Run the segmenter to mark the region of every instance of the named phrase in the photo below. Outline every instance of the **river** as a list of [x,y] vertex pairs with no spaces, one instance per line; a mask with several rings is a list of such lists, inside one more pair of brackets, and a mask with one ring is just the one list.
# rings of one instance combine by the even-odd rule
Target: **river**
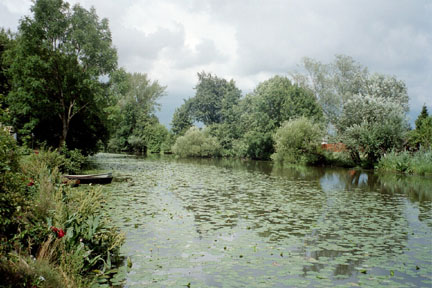
[[178,159],[166,156],[140,157],[112,154],[98,154],[91,159],[98,169],[113,171],[116,181],[106,186],[107,208],[115,223],[126,235],[126,241],[122,248],[122,255],[130,258],[133,264],[126,276],[125,287],[382,287],[432,287],[432,178],[392,174],[380,175],[368,172],[337,168],[281,167],[268,162],[221,159]]

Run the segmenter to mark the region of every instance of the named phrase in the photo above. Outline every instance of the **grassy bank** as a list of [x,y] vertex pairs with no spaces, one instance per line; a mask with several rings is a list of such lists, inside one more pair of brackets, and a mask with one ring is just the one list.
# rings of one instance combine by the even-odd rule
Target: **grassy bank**
[[9,136],[1,131],[0,140],[0,186],[1,190],[0,207],[1,220],[0,225],[0,275],[3,287],[90,287],[95,284],[116,285],[122,281],[113,277],[117,272],[114,264],[119,261],[119,249],[125,237],[113,225],[103,209],[104,199],[101,187],[83,186],[74,188],[66,183],[62,183],[61,174],[67,167],[75,169],[79,166],[73,159],[57,152],[41,151],[37,154],[23,156],[18,152],[20,149]]
[[428,175],[432,175],[432,150],[421,150],[423,151],[411,152],[406,151],[402,152],[392,152],[387,154],[381,158],[376,167],[377,171],[388,171],[406,173],[411,174]]

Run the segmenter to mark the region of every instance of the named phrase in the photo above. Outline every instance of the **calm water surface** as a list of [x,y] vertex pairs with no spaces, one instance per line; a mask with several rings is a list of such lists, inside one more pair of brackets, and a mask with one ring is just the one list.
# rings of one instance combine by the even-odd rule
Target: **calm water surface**
[[99,154],[92,159],[102,169],[113,171],[117,181],[107,187],[108,208],[116,223],[127,235],[121,254],[132,259],[133,265],[127,276],[125,287],[385,287],[432,287],[432,179],[424,177],[406,177],[393,174],[381,175],[345,169],[321,168],[286,168],[274,166],[268,162],[223,160],[176,160],[172,157],[153,157],[147,158],[110,154]]

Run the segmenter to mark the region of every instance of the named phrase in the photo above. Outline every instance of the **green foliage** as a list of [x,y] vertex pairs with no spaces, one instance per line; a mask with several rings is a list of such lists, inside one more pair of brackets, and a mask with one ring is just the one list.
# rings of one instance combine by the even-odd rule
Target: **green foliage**
[[8,110],[5,103],[6,97],[10,90],[10,82],[7,76],[6,72],[9,66],[4,59],[5,52],[13,47],[14,41],[10,32],[4,30],[2,27],[0,30],[0,123],[5,123],[10,122]]
[[193,124],[191,105],[194,99],[184,100],[184,104],[177,108],[176,108],[172,118],[171,127],[172,132],[176,135],[184,135],[184,134]]
[[[241,140],[235,142],[237,148],[247,146],[242,150],[246,152],[245,156],[254,159],[269,159],[274,150],[274,144],[272,136],[276,129],[285,121],[303,116],[312,118],[318,121],[322,118],[322,111],[311,92],[291,83],[288,78],[280,76],[276,76],[259,84],[253,93],[246,96],[241,102],[236,110],[237,118],[241,120],[231,129],[235,138]],[[237,156],[243,157],[242,154]]]
[[397,152],[393,151],[384,155],[379,161],[376,167],[379,171],[389,171],[405,173],[411,173],[423,175],[428,174],[428,175],[432,174],[432,150],[419,150],[421,151],[413,152],[405,151],[401,152]]
[[408,127],[403,109],[400,105],[384,98],[357,95],[348,100],[344,106],[343,113],[338,121],[337,127],[339,136],[341,140],[347,147],[351,153],[353,161],[359,165],[361,161],[361,154],[364,154],[366,158],[366,165],[371,166],[375,164],[381,156],[390,151],[401,147]]
[[156,124],[147,126],[143,133],[145,136],[145,141],[147,145],[149,151],[153,153],[160,153],[162,149],[164,142],[168,140],[169,134],[168,130],[164,125],[157,123]]
[[216,123],[220,123],[234,120],[231,116],[231,110],[233,106],[237,104],[241,96],[241,91],[236,86],[233,80],[229,81],[217,77],[209,73],[201,72],[203,73],[198,73],[198,83],[196,87],[196,94],[192,101],[192,112],[195,120],[203,122],[206,125],[210,125]]
[[415,122],[417,128],[409,132],[408,141],[411,147],[418,149],[422,148],[425,149],[432,148],[432,116],[429,116],[426,105],[423,105],[422,110]]
[[[293,85],[287,77],[275,76],[259,84],[250,96],[252,98],[253,112],[258,113],[263,113],[268,117],[263,120],[271,123],[270,127],[273,129],[278,127],[285,121],[298,117],[303,116],[317,119],[318,121],[322,116],[322,111],[320,107],[317,103],[314,96],[310,91],[303,89],[296,85]],[[263,127],[265,123],[261,123],[259,126]]]
[[320,159],[320,143],[324,134],[322,127],[306,117],[302,117],[297,119],[291,120],[286,122],[278,129],[274,135],[275,147],[276,152],[271,156],[275,161],[291,163],[314,164]]
[[344,55],[336,55],[335,59],[332,63],[324,64],[311,58],[304,58],[303,63],[305,74],[298,73],[294,75],[294,79],[299,85],[312,91],[317,98],[319,103],[323,110],[327,122],[333,125],[337,125],[339,117],[343,114],[344,107],[349,100],[356,95],[373,95],[397,104],[402,107],[404,112],[408,112],[408,101],[409,99],[405,83],[392,76],[377,74],[377,73],[370,75],[367,68],[363,66],[352,58]]
[[178,137],[172,149],[173,153],[181,157],[215,157],[220,155],[221,148],[219,143],[217,139],[209,134],[206,130],[202,131],[196,127],[192,127],[182,136]]
[[[27,157],[21,162],[23,172],[19,169],[15,143],[7,137],[1,139],[3,149],[1,156],[10,160],[2,161],[4,170],[9,172],[16,171],[15,178],[20,180],[23,189],[12,190],[19,196],[26,197],[26,201],[11,201],[15,199],[8,187],[2,183],[2,198],[8,199],[9,203],[1,202],[2,221],[0,227],[2,243],[0,247],[0,277],[8,283],[25,286],[32,285],[47,287],[58,287],[58,282],[63,281],[61,286],[72,287],[88,287],[92,281],[97,281],[101,276],[105,279],[112,277],[115,266],[115,262],[119,262],[119,249],[124,240],[124,235],[119,233],[105,213],[103,209],[105,198],[100,188],[90,186],[74,188],[60,183],[59,165],[64,167],[68,159],[82,159],[82,155],[77,151],[68,151],[68,155],[60,154],[56,151],[41,151]],[[36,259],[28,262],[28,255],[35,255]],[[10,180],[3,172],[1,180]],[[8,224],[2,219],[9,219]],[[94,273],[95,268],[100,272]]]
[[[18,217],[20,216],[22,211],[26,209],[28,203],[26,199],[29,191],[25,187],[31,180],[22,176],[19,166],[19,156],[17,153],[17,147],[13,138],[9,136],[7,132],[0,127],[0,238],[2,242],[16,233],[20,221]],[[2,249],[0,245],[0,255]]]
[[105,116],[102,112],[107,104],[104,97],[105,84],[100,81],[101,77],[110,73],[115,69],[117,62],[116,50],[112,47],[111,36],[106,18],[100,21],[94,9],[88,11],[77,4],[70,8],[69,4],[59,0],[37,0],[31,8],[33,17],[24,17],[20,23],[16,45],[6,53],[5,61],[10,66],[7,71],[11,84],[11,91],[7,97],[11,118],[11,123],[19,134],[20,140],[30,145],[32,140],[43,142],[55,147],[62,147],[67,140],[69,146],[93,152],[96,147],[96,138],[103,139],[107,134],[104,124]]
[[253,92],[240,100],[240,90],[236,88],[233,80],[228,81],[203,72],[198,74],[199,80],[195,97],[188,100],[175,112],[172,123],[174,135],[182,135],[192,124],[193,120],[200,121],[207,125],[207,130],[210,135],[216,137],[222,148],[221,152],[222,156],[246,157],[254,159],[269,159],[274,150],[272,135],[283,121],[302,116],[309,117],[318,120],[322,119],[322,111],[311,92],[291,83],[287,77],[276,76],[259,84]]
[[154,114],[157,107],[158,107],[157,100],[164,95],[165,87],[161,86],[157,81],[151,81],[146,74],[142,74],[138,73],[130,74],[121,70],[116,73],[116,77],[113,80],[113,90],[114,104],[107,110],[110,114],[111,138],[108,145],[109,150],[118,151],[125,151],[146,152],[147,150],[153,152],[160,152],[162,144],[168,136],[168,132],[166,128],[160,124]]
[[345,151],[337,152],[335,152],[323,150],[324,151],[320,151],[321,154],[323,158],[323,164],[331,166],[342,167],[352,167],[356,166],[356,163],[354,163],[349,153]]
[[11,259],[6,259],[0,256],[0,275],[2,275],[2,287],[45,287],[50,288],[61,287],[65,287],[61,272],[52,265],[47,260],[40,260],[36,261],[28,256],[21,256],[13,253]]
[[237,144],[238,145],[240,144],[240,147],[238,146],[236,147],[238,148],[244,147],[245,151],[238,156],[242,157],[244,156],[251,159],[269,159],[271,155],[274,151],[274,143],[272,138],[272,134],[269,132],[264,132],[251,130],[246,132]]
[[32,177],[36,177],[37,173],[45,166],[51,172],[57,169],[62,173],[75,174],[80,172],[87,158],[82,154],[80,150],[76,149],[72,150],[68,150],[65,146],[60,153],[56,150],[47,149],[42,149],[37,152],[30,155],[22,159],[22,166],[25,173]]

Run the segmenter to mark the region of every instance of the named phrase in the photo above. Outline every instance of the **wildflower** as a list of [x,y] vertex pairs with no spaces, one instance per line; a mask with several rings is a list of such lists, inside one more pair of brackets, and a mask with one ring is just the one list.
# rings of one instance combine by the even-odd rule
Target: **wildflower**
[[43,276],[39,276],[39,280],[41,281],[45,281],[45,278]]
[[56,233],[58,238],[61,238],[65,236],[65,235],[64,231],[60,228],[60,229],[56,227],[52,226],[51,229],[54,233]]
[[61,229],[59,229],[58,234],[57,232],[58,238],[62,238],[65,234],[63,230]]
[[31,177],[30,180],[30,182],[26,185],[29,186],[33,186],[34,185],[34,181]]

